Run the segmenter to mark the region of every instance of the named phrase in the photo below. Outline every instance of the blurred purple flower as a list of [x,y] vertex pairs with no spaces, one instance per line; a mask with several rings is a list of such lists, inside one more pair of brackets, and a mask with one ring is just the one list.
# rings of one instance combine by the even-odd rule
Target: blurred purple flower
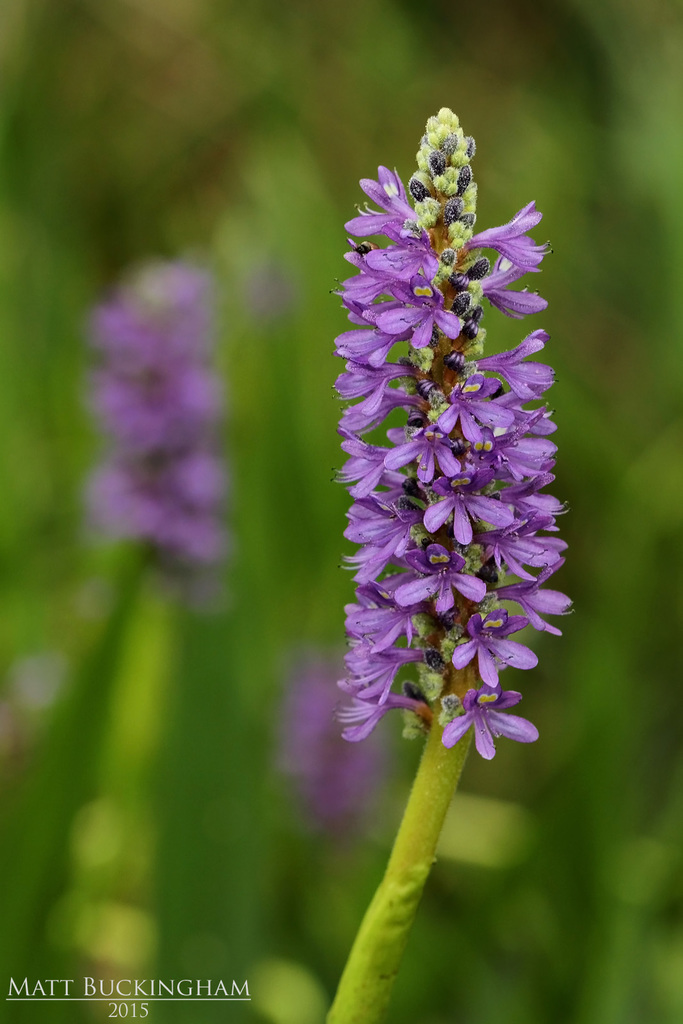
[[373,735],[366,744],[348,743],[342,738],[335,714],[338,700],[335,684],[344,671],[341,659],[319,655],[306,656],[290,677],[279,727],[280,737],[279,767],[290,779],[307,822],[316,830],[338,835],[358,828],[373,806],[375,796],[384,778],[387,765],[387,750],[381,733]]
[[150,264],[137,271],[96,308],[91,319],[91,342],[99,361],[90,378],[89,402],[109,443],[100,467],[92,474],[87,492],[91,523],[105,534],[147,542],[167,570],[187,572],[214,565],[222,556],[226,543],[220,515],[226,487],[225,469],[216,449],[216,430],[223,403],[221,383],[210,365],[212,342],[212,282],[208,273],[180,262]]

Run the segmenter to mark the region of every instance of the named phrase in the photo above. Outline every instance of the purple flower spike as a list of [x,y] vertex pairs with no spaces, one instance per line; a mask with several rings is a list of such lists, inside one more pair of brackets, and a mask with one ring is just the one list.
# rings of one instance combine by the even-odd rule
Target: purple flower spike
[[[498,673],[507,666],[528,670],[537,664],[536,654],[509,636],[528,625],[545,632],[560,633],[542,617],[568,612],[569,598],[542,585],[562,563],[563,543],[555,520],[565,507],[544,489],[552,483],[557,447],[548,437],[556,430],[549,411],[538,401],[553,383],[553,369],[530,358],[544,347],[549,335],[539,328],[509,352],[485,356],[482,299],[515,320],[546,308],[547,302],[533,292],[511,288],[528,271],[536,271],[548,247],[529,237],[542,218],[532,201],[505,225],[474,233],[477,189],[469,162],[476,152],[473,138],[463,135],[457,116],[444,107],[427,125],[407,191],[397,173],[380,166],[377,180],[364,179],[360,185],[374,205],[347,223],[351,248],[344,258],[358,272],[338,290],[351,326],[337,338],[336,353],[348,361],[336,385],[341,398],[353,403],[344,409],[339,430],[347,460],[338,475],[354,499],[344,537],[360,547],[343,560],[355,570],[356,599],[347,605],[348,674],[338,685],[355,700],[342,714],[347,740],[366,737],[389,708],[403,708],[409,733],[441,723],[453,712],[453,698],[465,698],[465,714],[446,725],[443,741],[450,747],[474,723],[478,752],[493,757],[493,737],[504,734],[527,743],[537,737],[536,729],[524,720],[499,713],[521,699],[514,691],[499,692]],[[387,443],[371,443],[361,438],[392,414]],[[497,605],[500,600],[517,601],[525,615],[511,616]],[[483,689],[470,689],[471,664],[481,679]],[[419,686],[402,678],[417,662]],[[499,254],[494,266],[479,250],[487,248]],[[387,241],[357,241],[381,233]]]
[[456,718],[445,726],[443,736],[444,747],[451,748],[466,734],[470,727],[474,726],[475,743],[477,751],[484,758],[490,761],[495,755],[494,737],[503,736],[519,742],[529,743],[538,739],[538,730],[532,723],[525,719],[515,715],[501,714],[503,710],[516,705],[523,698],[520,693],[513,691],[499,691],[485,686],[479,690],[469,689],[463,699],[464,714]]
[[537,656],[528,648],[518,642],[506,640],[509,635],[522,629],[529,623],[524,616],[509,616],[505,609],[498,609],[484,618],[477,612],[468,620],[467,629],[471,639],[456,647],[452,657],[453,666],[462,670],[477,654],[479,671],[483,682],[492,687],[498,687],[498,667],[500,662],[522,669],[533,669],[538,663]]
[[185,576],[219,561],[226,546],[220,512],[226,487],[225,468],[217,453],[216,432],[222,406],[221,385],[209,362],[211,346],[211,280],[207,274],[180,262],[147,266],[129,278],[92,316],[92,342],[100,361],[92,376],[92,408],[110,442],[102,467],[93,474],[89,487],[90,517],[95,526],[108,534],[147,542],[169,574]]

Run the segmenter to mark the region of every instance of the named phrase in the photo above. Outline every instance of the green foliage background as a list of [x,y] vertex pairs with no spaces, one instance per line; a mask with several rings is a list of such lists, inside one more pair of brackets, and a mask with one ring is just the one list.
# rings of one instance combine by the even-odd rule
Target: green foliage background
[[[562,525],[571,550],[560,581],[577,606],[560,639],[537,637],[540,666],[524,680],[525,711],[542,732],[533,748],[502,743],[491,765],[471,761],[406,956],[390,1018],[394,1024],[679,1024],[683,1017],[683,768],[680,684],[683,310],[679,280],[683,261],[682,8],[679,0],[575,0],[413,4],[405,0],[348,0],[342,3],[205,0],[5,0],[0,9],[2,100],[0,112],[0,615],[1,709],[0,979],[82,977],[249,978],[252,1004],[151,1004],[150,1021],[320,1023],[357,924],[384,863],[419,750],[397,739],[394,775],[373,828],[344,844],[307,833],[273,761],[285,667],[305,647],[339,648],[351,580],[339,567],[347,496],[331,479],[339,463],[332,340],[346,322],[331,289],[346,273],[344,223],[362,197],[356,182],[384,162],[408,177],[426,117],[448,104],[478,141],[479,224],[500,224],[534,197],[554,247],[539,286],[551,305],[538,321],[550,330],[560,453],[556,491],[572,508]],[[208,616],[181,610],[141,575],[134,551],[94,546],[84,532],[81,489],[99,447],[84,401],[87,356],[83,326],[87,310],[128,265],[152,256],[192,256],[214,267],[220,286],[220,365],[231,399],[225,437],[233,472],[228,606]],[[42,711],[18,705],[16,674],[54,654],[67,666],[57,701]],[[10,1022],[106,1020],[107,1005],[5,1003],[0,1016]],[[488,338],[514,344],[525,328],[490,312]],[[259,309],[249,297],[265,273]]]

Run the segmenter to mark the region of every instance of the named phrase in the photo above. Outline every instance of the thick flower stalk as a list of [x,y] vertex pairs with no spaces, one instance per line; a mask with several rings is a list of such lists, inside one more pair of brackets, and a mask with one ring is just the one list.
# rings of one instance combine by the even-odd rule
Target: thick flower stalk
[[88,495],[92,525],[110,535],[144,541],[166,574],[185,582],[206,579],[206,570],[215,565],[226,547],[221,515],[226,485],[224,464],[217,451],[217,428],[223,405],[221,384],[210,364],[212,344],[212,281],[207,273],[182,263],[160,263],[142,267],[93,312],[90,336],[99,361],[90,378],[89,401],[109,444],[102,463],[90,479]]
[[[544,310],[547,304],[536,292],[511,288],[526,272],[537,272],[548,247],[528,235],[542,218],[532,201],[503,226],[475,233],[477,189],[470,164],[476,143],[461,130],[457,116],[445,108],[428,121],[407,191],[397,173],[380,166],[377,181],[364,179],[360,187],[380,210],[366,208],[346,224],[351,249],[345,256],[358,273],[342,283],[341,295],[353,328],[337,338],[337,354],[348,362],[336,385],[341,398],[358,400],[343,411],[340,429],[348,459],[340,475],[354,500],[345,537],[361,546],[349,560],[358,583],[355,603],[347,607],[347,674],[339,684],[352,700],[340,713],[346,740],[362,740],[391,708],[403,709],[407,735],[430,733],[422,762],[390,866],[356,942],[329,1020],[340,1023],[380,1021],[440,830],[472,733],[480,756],[491,759],[499,736],[527,743],[539,736],[534,725],[510,711],[522,694],[502,688],[500,674],[510,666],[527,671],[537,664],[536,655],[517,635],[526,626],[558,633],[541,615],[567,613],[570,599],[544,585],[562,563],[565,544],[556,535],[561,504],[544,490],[551,483],[556,447],[549,437],[556,429],[542,397],[554,381],[552,369],[533,358],[548,342],[548,334],[536,328],[513,351],[485,356],[484,301],[515,319]],[[364,436],[397,409],[405,410],[406,424],[386,430],[387,444],[371,444]],[[417,673],[398,684],[407,669]]]

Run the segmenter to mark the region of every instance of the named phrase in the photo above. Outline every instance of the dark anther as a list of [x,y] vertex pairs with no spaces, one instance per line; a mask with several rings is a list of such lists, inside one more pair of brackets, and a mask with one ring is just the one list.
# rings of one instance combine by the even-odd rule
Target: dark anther
[[424,703],[427,703],[426,698],[418,686],[411,682],[407,681],[402,684],[403,695],[410,699]]
[[430,395],[437,387],[436,383],[428,379],[424,379],[417,382],[416,389],[419,396],[427,401]]
[[439,343],[439,337],[440,333],[438,327],[435,325],[433,325],[432,330],[430,341],[430,347],[437,347]]
[[438,620],[441,626],[447,631],[453,628],[456,616],[454,611],[450,610],[442,613],[438,616]]
[[461,372],[465,364],[465,357],[463,353],[459,351],[451,351],[445,356],[443,361],[445,366],[449,369],[457,373]]
[[469,185],[472,179],[472,173],[470,165],[464,165],[459,171],[457,183],[457,195],[462,195]]
[[462,292],[457,295],[452,304],[451,311],[458,316],[462,316],[469,308],[471,304],[471,295],[467,292]]
[[451,440],[450,444],[451,450],[455,456],[459,456],[465,453],[467,449],[467,445],[465,441],[461,438],[457,438]]
[[412,477],[406,477],[403,482],[402,487],[405,494],[414,497],[420,497],[421,491],[418,483],[416,479]]
[[473,319],[469,319],[462,325],[462,334],[470,340],[474,340],[479,332],[478,324]]
[[420,507],[406,495],[399,496],[395,504],[396,509],[404,511],[406,510],[411,511],[421,511]]
[[418,178],[412,177],[409,182],[409,190],[411,195],[415,201],[420,202],[430,197],[430,191]]
[[470,314],[470,318],[474,320],[478,324],[481,320],[483,316],[484,312],[482,305],[476,305]]
[[490,559],[477,571],[476,576],[486,583],[494,584],[498,582],[498,572],[494,560]]
[[434,150],[429,155],[428,162],[431,175],[435,177],[443,174],[446,168],[446,159],[443,153],[438,150]]
[[472,213],[464,213],[460,216],[459,221],[469,228],[473,227],[476,221],[476,214]]
[[466,151],[467,157],[471,159],[475,154],[476,150],[476,146],[475,139],[471,136],[466,138],[466,145],[467,143]]
[[414,413],[407,419],[407,425],[411,427],[415,427],[420,428],[424,426],[425,422],[424,418],[420,414]]
[[470,281],[468,275],[461,273],[454,273],[449,276],[449,283],[453,286],[456,291],[460,292],[465,290],[468,288]]
[[422,538],[420,545],[422,550],[426,550],[432,542],[431,538],[428,535]]
[[461,214],[464,206],[463,200],[458,197],[453,197],[447,201],[444,207],[444,223],[446,227],[456,221]]
[[430,669],[437,672],[442,670],[444,666],[444,662],[440,652],[435,648],[426,648],[423,655],[424,661]]
[[488,273],[490,269],[490,263],[489,259],[485,257],[478,258],[467,272],[467,277],[471,280],[479,280],[485,277]]
[[495,398],[504,393],[504,389],[501,381],[497,381],[497,386],[495,390],[491,394],[489,397],[492,399]]

